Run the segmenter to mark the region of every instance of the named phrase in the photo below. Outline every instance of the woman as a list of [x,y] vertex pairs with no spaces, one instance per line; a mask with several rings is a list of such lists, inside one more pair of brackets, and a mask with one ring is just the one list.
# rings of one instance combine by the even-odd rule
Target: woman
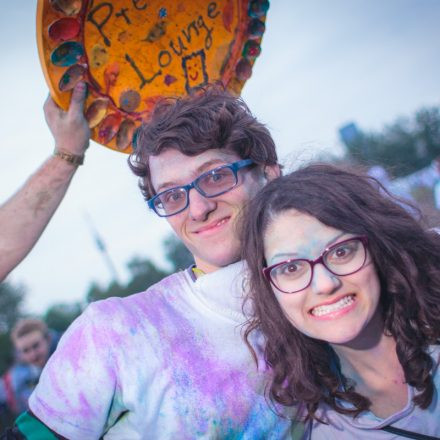
[[243,254],[250,268],[250,289],[255,312],[245,332],[247,341],[254,329],[261,329],[266,337],[265,358],[273,374],[268,389],[271,401],[285,405],[299,405],[309,424],[308,436],[314,439],[395,439],[395,435],[412,438],[440,438],[440,373],[438,368],[440,352],[440,235],[427,231],[373,178],[328,165],[312,165],[270,182],[249,205],[243,233]]

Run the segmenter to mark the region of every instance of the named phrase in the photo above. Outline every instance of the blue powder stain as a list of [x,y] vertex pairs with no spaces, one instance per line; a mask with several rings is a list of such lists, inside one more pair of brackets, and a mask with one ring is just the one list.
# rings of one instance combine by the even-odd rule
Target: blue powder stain
[[182,390],[192,389],[193,387],[193,383],[192,383],[190,375],[185,372],[181,371],[177,371],[173,376],[176,383]]
[[167,17],[167,12],[166,8],[162,7],[161,9],[160,7],[159,14],[159,18],[163,18]]
[[247,421],[242,425],[241,431],[246,433],[246,438],[258,439],[263,438],[267,439],[269,437],[262,437],[263,433],[267,434],[267,426],[272,426],[273,428],[270,438],[275,439],[282,438],[286,428],[285,423],[276,423],[279,419],[275,412],[268,412],[266,406],[268,402],[262,401],[264,402],[257,402],[250,413],[249,413]]

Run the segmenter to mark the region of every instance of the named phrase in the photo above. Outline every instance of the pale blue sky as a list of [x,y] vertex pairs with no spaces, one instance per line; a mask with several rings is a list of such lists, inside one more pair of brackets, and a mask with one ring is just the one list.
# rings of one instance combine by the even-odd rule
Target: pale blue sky
[[[277,143],[282,161],[290,167],[297,166],[318,152],[342,152],[337,130],[343,124],[354,119],[362,129],[377,129],[401,116],[410,115],[420,106],[440,105],[440,0],[272,0],[261,55],[256,62],[253,75],[244,88],[243,97],[258,118],[269,126]],[[88,152],[85,166],[78,171],[68,195],[40,241],[30,255],[11,275],[11,281],[24,283],[28,288],[27,307],[30,312],[42,312],[53,302],[82,300],[91,280],[108,283],[109,274],[91,239],[83,214],[86,210],[98,227],[121,276],[126,277],[125,264],[133,255],[146,256],[163,265],[161,240],[170,231],[165,221],[155,218],[147,209],[126,164],[126,156],[93,144]],[[2,61],[0,76],[2,143],[0,147],[0,202],[8,198],[52,151],[53,142],[44,121],[42,107],[47,91],[38,60],[35,37],[35,2],[31,0],[4,3],[0,17],[0,38]]]

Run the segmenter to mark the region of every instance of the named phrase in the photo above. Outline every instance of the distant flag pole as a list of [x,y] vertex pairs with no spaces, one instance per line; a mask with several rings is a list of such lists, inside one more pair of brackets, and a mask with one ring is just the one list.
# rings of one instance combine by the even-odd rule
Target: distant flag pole
[[98,232],[89,214],[85,211],[84,217],[88,225],[96,246],[98,250],[101,254],[107,267],[109,270],[114,280],[118,282],[119,278],[116,268],[108,252],[104,241]]

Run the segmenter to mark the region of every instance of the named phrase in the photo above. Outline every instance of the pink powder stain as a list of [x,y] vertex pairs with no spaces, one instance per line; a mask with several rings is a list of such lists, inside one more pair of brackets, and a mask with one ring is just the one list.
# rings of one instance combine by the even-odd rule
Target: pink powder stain
[[70,333],[69,341],[69,345],[62,345],[59,350],[58,356],[71,364],[74,370],[78,370],[80,367],[80,362],[83,350],[82,349],[84,343],[85,331],[84,327],[75,327],[75,330]]
[[[115,372],[111,363],[105,361],[102,357],[111,355],[110,349],[109,338],[116,344],[120,343],[118,332],[108,331],[109,316],[111,316],[111,310],[116,311],[117,306],[110,301],[102,307],[106,310],[106,316],[94,305],[87,310],[69,329],[60,342],[58,348],[52,357],[43,373],[44,382],[49,381],[52,392],[59,404],[54,408],[44,405],[49,415],[62,419],[67,410],[70,416],[78,416],[80,420],[93,420],[97,416],[92,410],[93,406],[88,401],[84,394],[78,389],[72,391],[78,396],[79,402],[76,406],[69,396],[69,387],[75,387],[75,383],[69,383],[66,376],[60,373],[60,369],[70,369],[76,377],[87,377],[91,368],[101,369],[101,380],[107,384],[116,382]],[[78,382],[80,386],[87,386],[87,384]],[[100,358],[94,363],[96,357]]]
[[[184,317],[178,309],[182,299],[172,292],[181,291],[178,278],[171,276],[149,291],[123,299],[116,298],[93,304],[86,314],[90,318],[88,340],[82,329],[73,329],[68,346],[62,348],[60,355],[67,359],[75,369],[80,369],[82,357],[81,353],[85,338],[94,348],[95,355],[100,356],[107,355],[117,359],[117,351],[138,349],[129,342],[130,335],[139,337],[139,332],[146,337],[152,336],[148,343],[154,344],[153,349],[161,359],[164,367],[160,374],[166,374],[176,390],[175,401],[175,408],[183,416],[179,419],[188,432],[207,432],[214,419],[223,426],[238,426],[246,421],[249,415],[250,407],[249,402],[255,402],[256,396],[251,383],[256,378],[250,378],[248,366],[235,364],[227,359],[233,359],[233,348],[230,353],[223,351],[221,343],[216,347],[212,345],[211,334],[200,328],[194,328],[194,322],[200,323],[203,318],[192,314]],[[80,402],[77,408],[72,408],[71,403],[66,402],[66,407],[81,418],[92,420],[94,415],[91,405],[83,393],[78,393]],[[114,361],[101,362],[106,366],[105,374],[117,387],[117,378],[113,369]],[[51,380],[58,396],[63,397],[63,385],[56,381],[56,371]],[[125,307],[121,307],[120,301],[125,301]]]
[[[57,381],[55,376],[52,381],[53,390],[56,394],[58,403],[55,407],[50,401],[48,405],[41,397],[37,399],[39,407],[43,407],[46,420],[64,420],[62,421],[70,420],[72,425],[80,427],[86,425],[88,420],[95,421],[99,412],[94,412],[92,408],[88,403],[83,394],[79,392],[79,405],[77,406],[72,405],[72,400],[66,398],[66,391],[62,384]],[[82,423],[77,425],[73,421],[77,420]]]
[[[194,328],[191,316],[182,317],[181,313],[174,308],[171,302],[164,302],[159,292],[149,292],[148,306],[144,307],[144,313],[149,321],[163,337],[158,352],[162,357],[167,370],[171,375],[171,380],[175,383],[178,393],[176,404],[182,411],[199,401],[199,407],[213,410],[225,420],[245,420],[248,414],[249,408],[244,402],[248,402],[252,399],[248,369],[243,366],[243,372],[216,353],[219,349],[210,344],[210,335],[198,331]],[[193,413],[201,415],[199,422],[203,424],[203,410]],[[187,423],[194,423],[190,418]],[[201,322],[199,317],[195,322]]]
[[95,403],[90,404],[84,394],[85,393],[79,392],[79,406],[77,409],[76,414],[83,420],[91,419],[96,421],[98,419],[99,415],[104,413],[104,411],[100,411],[100,409],[96,407]]
[[[121,317],[117,304],[107,300],[100,304],[100,312],[107,316],[118,314],[118,325],[122,322],[134,335],[147,329],[151,336],[149,343],[153,344],[153,350],[162,361],[164,367],[160,374],[168,376],[168,380],[173,383],[176,394],[175,406],[177,411],[184,416],[180,420],[188,426],[196,424],[201,433],[208,429],[207,423],[212,423],[212,417],[219,414],[224,423],[237,424],[249,417],[249,403],[256,398],[251,388],[247,367],[243,366],[242,371],[217,353],[222,347],[213,347],[210,341],[211,336],[200,329],[195,329],[193,322],[200,323],[201,316],[193,317],[191,309],[189,316],[181,316],[182,300],[176,292],[182,292],[179,278],[174,275],[165,279],[157,286],[143,293],[134,295],[123,300],[131,302],[128,313]],[[113,334],[109,329],[108,337],[117,348],[119,343],[128,349],[132,348],[125,338],[119,342],[119,335]],[[195,406],[199,407],[199,411],[192,411]]]

